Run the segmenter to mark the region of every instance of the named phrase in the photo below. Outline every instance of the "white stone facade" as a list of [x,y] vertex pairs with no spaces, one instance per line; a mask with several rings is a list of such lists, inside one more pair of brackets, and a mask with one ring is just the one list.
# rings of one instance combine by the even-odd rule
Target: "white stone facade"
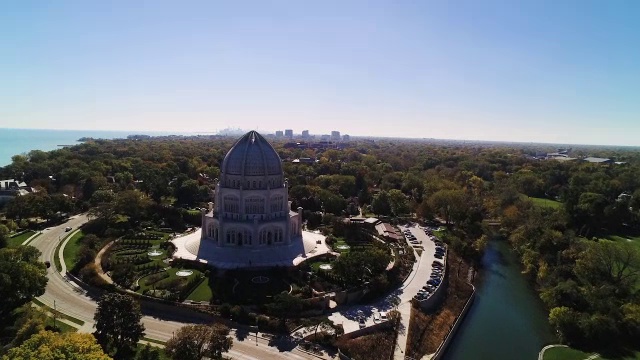
[[253,249],[290,245],[294,242],[302,240],[302,223],[301,208],[296,212],[291,211],[288,199],[288,185],[284,177],[280,157],[270,144],[257,132],[251,131],[239,139],[226,155],[221,168],[221,176],[216,185],[214,202],[208,213],[203,213],[201,240],[211,242],[217,247],[246,247]]

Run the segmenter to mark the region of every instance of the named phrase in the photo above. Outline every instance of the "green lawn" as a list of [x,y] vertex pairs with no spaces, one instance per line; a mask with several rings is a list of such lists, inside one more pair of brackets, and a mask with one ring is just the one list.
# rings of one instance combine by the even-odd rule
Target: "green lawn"
[[24,233],[16,236],[10,237],[8,240],[8,246],[13,247],[21,245],[22,243],[30,237],[36,233],[33,231],[28,231]]
[[165,341],[161,341],[161,340],[154,339],[147,337],[143,337],[142,341],[143,340],[152,343],[161,345],[165,345],[166,343]]
[[616,242],[626,242],[630,243],[639,249],[640,249],[640,236],[626,236],[614,235],[610,235],[605,238]]
[[75,261],[77,254],[80,249],[81,245],[81,240],[84,236],[83,230],[79,230],[67,243],[64,249],[63,255],[65,264],[68,271],[74,267]]
[[[61,313],[59,313],[59,318],[63,318],[80,326],[84,325],[86,323],[83,321],[68,315]],[[53,312],[54,310],[50,307],[41,302],[39,299],[35,298],[31,300],[33,301],[32,302],[39,306],[41,308],[47,311]]]
[[213,296],[213,293],[209,285],[209,281],[205,278],[191,293],[187,298],[187,300],[198,301],[210,301]]
[[556,209],[560,208],[564,205],[561,202],[549,199],[544,198],[540,198],[530,197],[529,198],[533,203],[535,205],[539,207],[542,207]]
[[[581,360],[585,359],[594,354],[580,351],[576,349],[570,348],[560,347],[556,347],[545,351],[544,355],[543,360]],[[613,358],[597,357],[596,360],[636,360],[640,359],[640,352],[635,352],[632,356],[628,357]]]
[[[162,283],[169,282],[177,277],[176,272],[183,269],[174,268],[170,268],[165,272],[169,274],[169,277],[163,279],[151,285],[147,285],[145,281],[146,278],[153,275],[149,275],[144,277],[139,280],[140,287],[137,292],[140,293],[144,293],[145,290],[156,287]],[[193,269],[187,269],[193,271],[193,274],[187,277],[179,277],[186,280],[184,281],[190,280],[194,277],[200,276],[201,272]]]
[[[73,332],[77,332],[79,330],[78,329],[59,320],[59,317],[55,323],[56,327],[63,333]],[[46,325],[51,326],[53,327],[54,323],[53,317],[48,317],[46,323]]]
[[[164,342],[160,342],[155,340],[144,338],[142,339],[151,343],[150,345],[152,348],[157,350],[159,354],[159,360],[170,360],[170,358],[165,351],[164,348],[161,348],[160,345],[164,345]],[[136,349],[137,353],[138,353],[143,350],[146,346],[146,344],[144,344],[138,343]],[[156,345],[153,344],[158,344]]]
[[543,360],[582,360],[588,358],[591,354],[580,351],[575,349],[562,347],[557,347],[546,350],[544,354]]
[[330,264],[330,261],[328,260],[315,260],[309,263],[309,265],[313,272],[326,271],[324,270],[320,270],[319,267],[320,265],[325,264]]

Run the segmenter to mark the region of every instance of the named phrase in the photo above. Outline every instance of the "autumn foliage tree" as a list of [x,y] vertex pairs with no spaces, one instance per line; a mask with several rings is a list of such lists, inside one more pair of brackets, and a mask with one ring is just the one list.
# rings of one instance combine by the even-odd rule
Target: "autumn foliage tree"
[[102,348],[98,344],[93,336],[89,334],[71,333],[60,334],[48,331],[43,331],[31,337],[18,347],[10,349],[6,355],[1,359],[6,360],[30,360],[39,359],[62,360],[110,360],[111,358],[103,352]]

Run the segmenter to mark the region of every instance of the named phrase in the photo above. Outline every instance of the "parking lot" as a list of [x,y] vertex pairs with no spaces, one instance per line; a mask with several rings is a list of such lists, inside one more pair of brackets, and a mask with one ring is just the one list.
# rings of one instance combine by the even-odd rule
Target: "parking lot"
[[[421,255],[417,256],[417,260],[411,273],[402,286],[380,301],[373,304],[354,306],[332,314],[328,317],[335,323],[343,325],[345,333],[352,332],[364,326],[370,326],[377,323],[381,312],[387,312],[395,308],[402,314],[401,329],[399,333],[397,350],[403,353],[406,346],[406,330],[409,324],[412,298],[418,294],[431,278],[434,261],[444,261],[436,257],[436,244],[425,232],[423,228],[416,225],[398,226],[403,233],[408,230],[411,235],[408,240],[405,235],[405,240],[412,246],[419,246],[423,248]],[[360,319],[364,320],[364,324],[360,324]],[[416,242],[411,243],[412,236]]]
[[412,246],[419,246],[423,248],[423,252],[420,258],[419,268],[411,275],[415,277],[405,284],[404,290],[401,296],[402,302],[409,301],[418,294],[431,278],[435,268],[431,265],[436,261],[441,263],[444,259],[436,257],[436,244],[432,236],[428,235],[422,227],[414,225],[412,226],[399,226],[405,236],[405,240]]
[[430,234],[432,229],[425,227],[412,226],[410,227],[400,227],[406,241],[412,246],[417,248],[422,247],[427,255],[434,258],[427,266],[420,270],[421,275],[417,281],[415,280],[411,282],[410,286],[405,289],[404,296],[411,296],[417,300],[424,300],[430,296],[441,283],[444,272],[444,267],[445,245]]

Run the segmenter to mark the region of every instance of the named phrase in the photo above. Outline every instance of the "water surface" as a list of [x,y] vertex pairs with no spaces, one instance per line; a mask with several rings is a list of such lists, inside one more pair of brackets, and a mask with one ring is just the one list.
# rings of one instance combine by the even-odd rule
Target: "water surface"
[[491,241],[482,259],[485,270],[483,280],[477,288],[476,299],[443,359],[450,360],[536,360],[539,352],[543,346],[556,342],[553,333],[547,322],[547,314],[535,292],[520,273],[520,263],[505,241]]

